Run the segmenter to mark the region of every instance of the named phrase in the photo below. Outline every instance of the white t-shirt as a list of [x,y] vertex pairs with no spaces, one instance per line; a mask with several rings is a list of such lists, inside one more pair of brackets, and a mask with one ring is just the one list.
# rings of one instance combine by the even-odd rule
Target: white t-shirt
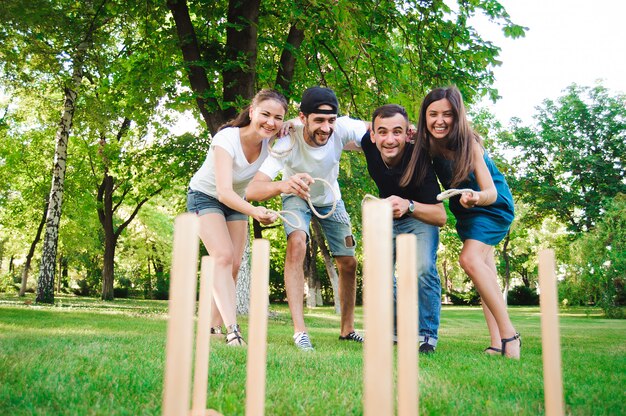
[[249,163],[245,156],[241,145],[240,134],[240,129],[237,127],[228,127],[218,132],[213,138],[206,158],[200,169],[195,173],[190,182],[189,187],[193,190],[200,191],[217,199],[217,194],[215,177],[214,148],[217,146],[227,151],[229,155],[233,158],[233,189],[237,194],[243,198],[245,194],[245,189],[264,161],[268,154],[267,148],[269,139],[264,139],[262,143],[262,148],[259,156],[253,163]]
[[[346,117],[341,117],[336,120],[333,133],[326,144],[320,147],[312,147],[304,141],[303,133],[304,125],[295,126],[295,131],[290,135],[279,139],[273,148],[277,153],[288,149],[294,140],[293,149],[283,157],[277,158],[271,155],[266,159],[259,170],[273,179],[282,171],[284,180],[298,173],[307,173],[314,178],[322,178],[331,184],[336,194],[340,196],[339,186],[337,180],[339,172],[339,161],[344,146],[348,143],[354,141],[360,141],[367,129],[364,122]],[[319,206],[332,205],[334,198],[333,191],[323,182],[319,181],[311,186],[311,200],[314,205]]]

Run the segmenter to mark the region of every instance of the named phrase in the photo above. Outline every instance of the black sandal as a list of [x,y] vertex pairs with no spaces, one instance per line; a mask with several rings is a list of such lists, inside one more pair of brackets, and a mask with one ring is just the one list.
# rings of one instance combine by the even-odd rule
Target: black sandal
[[210,334],[211,338],[224,338],[224,333],[221,326],[210,327]]
[[485,348],[483,352],[489,355],[494,355],[496,354],[492,354],[488,351],[493,351],[499,354],[502,352],[502,349],[490,346],[486,348]]
[[234,324],[228,327],[228,332],[226,336],[226,344],[230,346],[245,346],[246,344],[242,336],[241,337],[241,332],[240,328],[238,324]]
[[518,340],[519,340],[519,346],[521,351],[522,342],[521,337],[519,333],[514,333],[516,334],[512,337],[504,339],[501,339],[502,345],[501,351],[501,355],[504,356],[506,355],[506,344],[513,341]]

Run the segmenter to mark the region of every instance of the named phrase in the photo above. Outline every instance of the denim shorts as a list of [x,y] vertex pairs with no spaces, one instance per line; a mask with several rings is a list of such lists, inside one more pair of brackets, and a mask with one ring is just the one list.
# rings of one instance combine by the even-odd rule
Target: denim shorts
[[[318,218],[329,246],[332,256],[354,256],[355,252],[356,242],[352,233],[350,220],[342,200],[338,200],[334,213],[329,217],[324,219]],[[285,235],[289,236],[293,231],[300,230],[305,232],[309,241],[310,238],[309,229],[312,213],[307,201],[295,195],[287,195],[282,197],[283,210],[293,212],[300,220],[301,227],[295,228],[284,222]],[[332,206],[314,206],[320,215],[324,215],[331,211]],[[285,216],[291,221],[293,216],[288,214]]]
[[187,196],[187,210],[190,212],[195,212],[198,216],[210,213],[215,213],[223,215],[226,221],[248,221],[248,216],[230,208],[215,198],[202,192],[190,189],[189,188]]

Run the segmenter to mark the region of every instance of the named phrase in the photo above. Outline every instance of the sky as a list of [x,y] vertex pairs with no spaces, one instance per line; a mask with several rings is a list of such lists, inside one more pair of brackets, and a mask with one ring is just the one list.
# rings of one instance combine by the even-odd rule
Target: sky
[[506,127],[511,117],[519,117],[527,125],[532,124],[535,108],[548,98],[554,100],[563,95],[562,91],[573,83],[585,86],[593,86],[599,80],[614,93],[626,93],[626,1],[617,0],[500,0],[514,22],[528,28],[525,37],[516,39],[504,38],[499,28],[485,19],[476,19],[472,23],[484,39],[490,40],[501,48],[500,58],[502,65],[493,69],[496,79],[495,86],[502,98],[494,104],[485,100],[481,105],[487,106]]

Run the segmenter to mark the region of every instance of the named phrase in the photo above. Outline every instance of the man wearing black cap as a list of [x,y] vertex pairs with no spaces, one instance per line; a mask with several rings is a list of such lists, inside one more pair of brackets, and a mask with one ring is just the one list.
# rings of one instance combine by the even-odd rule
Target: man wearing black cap
[[[341,327],[340,340],[363,342],[363,338],[354,331],[354,313],[356,294],[356,275],[355,242],[352,233],[350,220],[342,200],[337,179],[339,171],[339,161],[343,148],[361,139],[367,133],[367,126],[364,122],[344,117],[338,118],[338,102],[333,90],[321,87],[311,87],[303,93],[300,108],[299,118],[303,125],[296,125],[290,135],[279,139],[274,148],[274,154],[267,158],[246,190],[247,199],[264,200],[282,194],[283,209],[294,213],[301,221],[290,221],[299,227],[284,223],[287,240],[287,250],[285,262],[285,286],[294,328],[294,344],[303,351],[314,350],[303,319],[304,278],[303,268],[311,216],[317,215],[339,271],[339,292],[341,308]],[[281,171],[282,181],[272,181]],[[309,199],[317,214],[312,211],[308,201]]]

